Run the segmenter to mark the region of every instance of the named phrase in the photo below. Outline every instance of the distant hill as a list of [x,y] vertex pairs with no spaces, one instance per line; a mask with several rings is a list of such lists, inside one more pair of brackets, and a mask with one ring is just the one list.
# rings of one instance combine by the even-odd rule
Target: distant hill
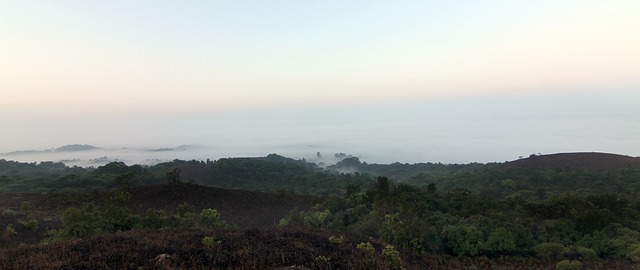
[[513,168],[511,167],[524,168],[538,170],[566,169],[571,170],[601,170],[610,171],[622,168],[640,168],[640,158],[608,153],[584,152],[579,152],[575,153],[563,153],[544,155],[533,155],[527,158],[504,163],[502,167]]
[[97,147],[92,145],[82,144],[70,144],[72,145],[67,145],[60,147],[56,148],[55,151],[60,152],[64,152],[81,151],[85,151],[89,150],[100,149]]

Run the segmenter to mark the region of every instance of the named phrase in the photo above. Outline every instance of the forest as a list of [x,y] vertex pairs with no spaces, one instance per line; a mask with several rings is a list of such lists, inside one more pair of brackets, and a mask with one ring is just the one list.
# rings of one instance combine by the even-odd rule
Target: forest
[[265,157],[225,158],[213,161],[175,160],[150,166],[114,162],[98,167],[70,167],[54,162],[24,163],[0,159],[0,269],[270,269],[295,266],[299,269],[629,269],[640,267],[640,158],[600,153],[568,153],[549,155],[536,154],[510,162],[457,164],[426,163],[410,164],[368,164],[355,157],[342,154],[340,163],[328,165],[293,159],[274,154]]

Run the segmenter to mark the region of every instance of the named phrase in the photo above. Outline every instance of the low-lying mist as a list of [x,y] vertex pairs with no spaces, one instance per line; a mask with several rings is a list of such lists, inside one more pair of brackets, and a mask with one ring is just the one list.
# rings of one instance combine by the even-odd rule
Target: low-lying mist
[[[154,164],[175,159],[213,160],[228,157],[264,156],[274,153],[293,158],[329,163],[336,162],[330,158],[337,153],[344,153],[358,157],[365,163],[407,163],[430,162],[455,163],[486,162],[502,162],[535,153],[549,153],[586,151],[607,152],[631,155],[639,152],[633,138],[640,129],[629,129],[630,123],[626,121],[602,121],[571,119],[559,120],[539,120],[517,121],[512,120],[490,121],[423,121],[361,124],[353,125],[283,127],[276,129],[242,129],[233,134],[229,131],[219,134],[207,134],[196,143],[174,146],[165,144],[150,146],[142,144],[117,146],[96,144],[97,149],[78,151],[59,151],[43,149],[0,154],[0,158],[25,162],[44,161],[62,162],[68,165],[89,166],[99,166],[112,161],[122,161],[128,164]],[[318,152],[325,160],[316,160]]]
[[[344,153],[355,156],[368,163],[403,163],[440,162],[444,163],[501,162],[536,153],[581,152],[604,152],[635,156],[640,153],[640,123],[634,115],[637,106],[626,106],[604,103],[608,96],[600,94],[580,98],[570,97],[563,99],[523,98],[499,99],[489,98],[463,99],[435,102],[421,102],[390,105],[370,105],[239,111],[235,112],[120,114],[115,113],[95,115],[35,115],[18,119],[0,115],[4,123],[3,140],[0,144],[0,158],[26,162],[52,161],[81,166],[98,166],[111,161],[122,161],[128,164],[151,164],[176,159],[213,160],[228,157],[264,156],[274,153],[293,158],[315,161],[318,152],[327,159],[337,153]],[[84,151],[52,151],[57,147],[73,144],[89,144],[100,148]],[[626,91],[618,95],[636,93]]]

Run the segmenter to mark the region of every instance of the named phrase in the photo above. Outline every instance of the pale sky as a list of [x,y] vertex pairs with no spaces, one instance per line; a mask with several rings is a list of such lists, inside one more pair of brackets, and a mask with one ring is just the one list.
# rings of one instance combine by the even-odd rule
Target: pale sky
[[[62,126],[82,128],[82,122],[100,121],[104,131],[112,127],[129,132],[128,127],[139,124],[109,125],[128,118],[164,125],[172,124],[153,119],[153,115],[190,114],[222,114],[276,110],[295,113],[304,108],[335,108],[356,107],[363,111],[380,106],[401,106],[405,104],[453,104],[455,100],[478,99],[472,106],[485,107],[489,99],[522,100],[508,106],[515,108],[528,105],[525,97],[533,97],[541,104],[584,96],[597,97],[610,96],[603,105],[588,109],[598,115],[623,114],[632,121],[640,115],[640,69],[640,1],[321,1],[58,1],[2,0],[0,5],[0,110],[7,132],[0,136],[0,149],[18,150],[29,144],[27,139],[18,144],[19,138],[32,138],[34,147],[41,147],[52,136],[65,136],[65,132],[57,130],[51,119],[65,122]],[[78,130],[83,136],[73,137],[90,143],[98,135]],[[448,114],[446,106],[439,113]],[[597,99],[587,106],[599,104]]]

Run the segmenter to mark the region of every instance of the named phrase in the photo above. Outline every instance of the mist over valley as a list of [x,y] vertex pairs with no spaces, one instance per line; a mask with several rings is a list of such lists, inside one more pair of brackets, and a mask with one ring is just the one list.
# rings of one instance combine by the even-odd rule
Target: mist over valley
[[[610,95],[627,96],[630,100],[639,96],[638,92],[622,91],[605,95],[599,94],[584,95],[581,100],[561,99],[550,100],[530,95],[527,105],[515,106],[521,98],[497,99],[493,97],[381,105],[338,106],[330,108],[300,108],[293,110],[251,110],[244,112],[195,114],[191,113],[122,115],[103,115],[101,121],[90,115],[53,115],[28,118],[21,121],[6,117],[5,139],[0,145],[0,158],[29,162],[44,161],[59,161],[69,165],[98,166],[116,160],[131,164],[150,164],[177,159],[213,160],[226,157],[240,157],[263,156],[274,153],[298,159],[314,160],[318,151],[325,157],[338,153],[347,153],[369,163],[405,163],[438,162],[446,163],[503,162],[536,153],[589,152],[603,152],[639,156],[640,122],[634,116],[632,103],[624,104],[603,114],[599,109]],[[62,145],[85,144],[95,147],[86,149],[55,149]],[[566,109],[569,101],[581,107],[580,111]],[[31,132],[20,132],[27,129]]]

